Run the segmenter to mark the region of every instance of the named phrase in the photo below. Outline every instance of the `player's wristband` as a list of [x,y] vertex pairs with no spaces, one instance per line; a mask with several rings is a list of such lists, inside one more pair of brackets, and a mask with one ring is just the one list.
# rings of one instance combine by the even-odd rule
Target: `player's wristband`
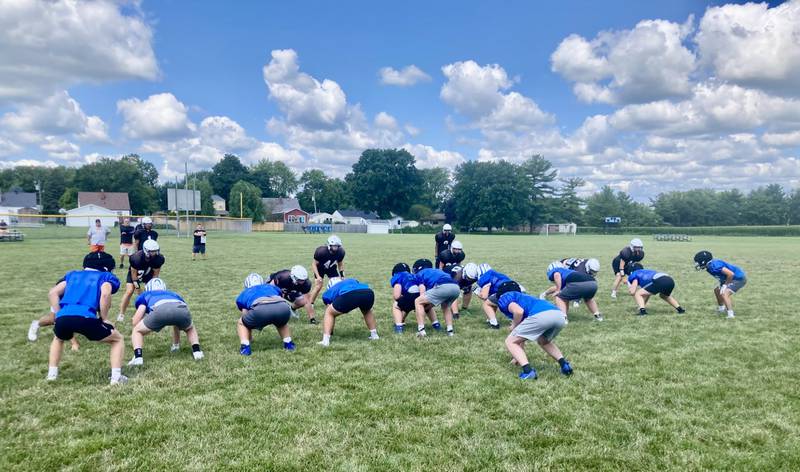
[[53,308],[52,305],[50,308],[50,312],[53,314],[57,313],[56,312]]

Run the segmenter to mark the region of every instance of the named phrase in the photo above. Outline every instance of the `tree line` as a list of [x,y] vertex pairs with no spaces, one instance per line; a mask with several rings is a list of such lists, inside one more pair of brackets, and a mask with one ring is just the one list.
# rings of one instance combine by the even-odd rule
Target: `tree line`
[[[583,199],[579,195],[586,181],[576,177],[560,179],[557,170],[542,155],[533,155],[521,163],[466,161],[452,170],[442,168],[418,169],[413,155],[404,149],[370,149],[364,151],[344,178],[333,177],[318,169],[305,171],[299,176],[283,163],[265,159],[246,167],[236,155],[228,154],[209,170],[194,173],[189,176],[188,186],[201,192],[202,214],[214,215],[212,194],[224,197],[231,213],[262,221],[267,217],[261,198],[295,196],[305,211],[329,212],[350,208],[376,213],[383,219],[397,214],[410,219],[426,221],[434,213],[442,213],[447,220],[465,229],[532,228],[542,223],[573,222],[583,226],[602,226],[605,216],[620,216],[623,226],[703,226],[800,224],[800,188],[787,193],[778,183],[757,188],[746,194],[738,190],[719,191],[699,189],[661,193],[647,203],[636,202],[629,194],[607,186]],[[159,175],[153,164],[132,153],[120,159],[103,158],[80,167],[17,167],[0,171],[0,191],[18,187],[25,191],[34,191],[37,184],[41,185],[43,212],[52,213],[77,206],[77,191],[128,191],[133,214],[146,214],[165,209],[167,187],[183,187],[188,183],[183,179],[159,183]]]

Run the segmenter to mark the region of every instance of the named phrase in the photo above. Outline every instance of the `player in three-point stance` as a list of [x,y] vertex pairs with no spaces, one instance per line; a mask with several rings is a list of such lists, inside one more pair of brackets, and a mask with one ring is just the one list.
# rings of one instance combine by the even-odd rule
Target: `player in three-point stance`
[[646,305],[651,295],[659,295],[660,298],[677,310],[677,313],[681,314],[686,313],[684,309],[672,295],[675,285],[674,279],[667,274],[653,270],[644,269],[640,263],[632,263],[632,271],[627,280],[630,294],[634,297],[638,307],[638,316],[647,315]]
[[643,244],[640,239],[636,238],[631,240],[629,245],[622,249],[618,255],[612,261],[612,270],[615,275],[615,279],[612,287],[611,298],[616,300],[617,294],[617,289],[625,277],[631,273],[630,264],[642,261],[644,257]]
[[727,312],[727,318],[731,319],[735,317],[732,300],[732,296],[745,286],[747,282],[746,274],[741,268],[720,259],[714,259],[710,251],[699,251],[694,257],[695,265],[696,270],[705,270],[719,281],[719,286],[714,288],[714,293],[720,313]]
[[374,302],[374,292],[366,285],[353,278],[348,279],[333,277],[328,282],[327,289],[323,294],[322,299],[326,306],[323,322],[323,339],[317,344],[328,348],[335,323],[335,318],[358,308],[361,312],[366,325],[369,330],[369,340],[378,340],[377,326],[373,310]]
[[281,290],[276,286],[264,283],[262,276],[256,273],[250,273],[244,281],[244,289],[237,298],[235,303],[241,315],[237,322],[237,333],[240,339],[240,355],[249,356],[253,353],[251,349],[252,329],[261,330],[270,324],[275,326],[283,341],[284,349],[291,352],[295,350],[295,345],[292,340],[291,333],[288,323],[291,317],[291,309],[286,300],[282,297]]

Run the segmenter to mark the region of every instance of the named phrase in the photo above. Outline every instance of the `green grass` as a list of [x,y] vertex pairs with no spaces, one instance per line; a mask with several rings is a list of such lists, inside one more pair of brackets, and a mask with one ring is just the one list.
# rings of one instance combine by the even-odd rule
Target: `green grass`
[[[607,322],[595,323],[582,306],[556,340],[577,371],[566,379],[535,345],[527,346],[531,362],[541,372],[539,380],[521,382],[503,345],[507,321],[500,332],[486,329],[477,304],[457,322],[455,338],[435,334],[424,340],[391,334],[389,273],[394,262],[432,256],[432,235],[344,235],[348,274],[368,283],[376,290],[380,341],[370,343],[361,317],[355,313],[340,316],[330,349],[317,347],[322,328],[292,321],[298,352],[284,353],[274,328],[256,335],[251,359],[239,357],[234,300],[248,271],[266,273],[298,263],[307,264],[325,236],[273,234],[210,234],[208,261],[190,262],[190,240],[164,236],[161,242],[167,261],[162,273],[169,286],[187,298],[207,357],[193,362],[188,347],[171,356],[167,331],[145,338],[145,367],[126,371],[132,382],[122,387],[107,387],[108,347],[83,340],[80,353],[65,352],[58,382],[45,383],[50,328],[43,328],[36,344],[24,339],[28,323],[47,311],[46,291],[64,272],[79,265],[86,244],[81,232],[48,229],[30,231],[26,242],[0,244],[0,404],[0,470],[413,470],[800,470],[800,334],[794,308],[794,286],[800,259],[798,239],[697,237],[690,243],[646,241],[646,265],[672,274],[677,281],[676,296],[689,312],[679,317],[663,302],[652,299],[647,317],[638,319],[630,296],[610,301],[610,260],[630,237],[577,236],[569,237],[463,236],[468,260],[490,263],[538,294],[545,286],[544,267],[557,256],[597,256],[601,261],[599,302]],[[702,247],[745,268],[750,283],[735,299],[737,318],[729,321],[717,315],[711,293],[713,278],[692,269],[691,256]],[[120,329],[128,337],[128,322]]]

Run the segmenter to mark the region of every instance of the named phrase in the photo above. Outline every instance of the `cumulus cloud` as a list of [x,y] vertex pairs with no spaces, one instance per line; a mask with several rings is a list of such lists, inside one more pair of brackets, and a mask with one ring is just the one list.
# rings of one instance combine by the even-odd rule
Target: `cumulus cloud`
[[28,142],[35,142],[40,140],[43,135],[54,135],[73,134],[82,140],[96,142],[105,142],[109,140],[107,133],[107,126],[99,116],[87,116],[76,101],[65,90],[54,94],[40,101],[21,104],[15,111],[4,114],[0,120],[0,130],[6,133],[14,134],[21,140]]
[[380,69],[379,74],[382,83],[386,85],[391,85],[404,87],[411,86],[423,81],[430,81],[431,77],[415,65],[412,64],[403,68],[400,70],[393,69],[392,67],[384,67]]
[[122,79],[154,79],[159,75],[159,70],[152,46],[152,30],[137,8],[126,8],[124,14],[119,2],[102,0],[89,2],[58,0],[45,2],[33,0],[0,1],[0,101],[23,101],[49,95],[79,83],[94,83]]
[[123,116],[125,121],[122,128],[123,132],[130,138],[139,139],[154,139],[174,137],[187,135],[194,130],[194,124],[188,119],[188,108],[171,93],[162,93],[160,94],[152,95],[143,101],[136,98],[121,100],[117,102],[117,109]]
[[792,0],[772,8],[766,3],[729,4],[708,9],[699,24],[699,30],[695,38],[701,61],[705,65],[711,67],[716,77],[736,83],[797,95],[800,76],[800,0]]
[[684,25],[662,20],[647,20],[639,22],[633,29],[616,32],[602,32],[590,41],[578,35],[571,35],[563,40],[551,56],[551,69],[575,84],[574,93],[580,100],[589,103],[642,103],[666,98],[686,96],[691,91],[690,75],[696,67],[695,56],[683,43],[692,30],[691,18]]
[[72,161],[78,159],[80,156],[80,149],[78,145],[58,137],[52,136],[47,136],[42,144],[40,144],[40,148],[46,152],[50,156],[57,159],[67,161]]
[[415,156],[417,168],[428,168],[441,167],[452,171],[460,164],[467,161],[460,153],[446,150],[437,150],[431,146],[426,145],[405,143],[402,147]]

